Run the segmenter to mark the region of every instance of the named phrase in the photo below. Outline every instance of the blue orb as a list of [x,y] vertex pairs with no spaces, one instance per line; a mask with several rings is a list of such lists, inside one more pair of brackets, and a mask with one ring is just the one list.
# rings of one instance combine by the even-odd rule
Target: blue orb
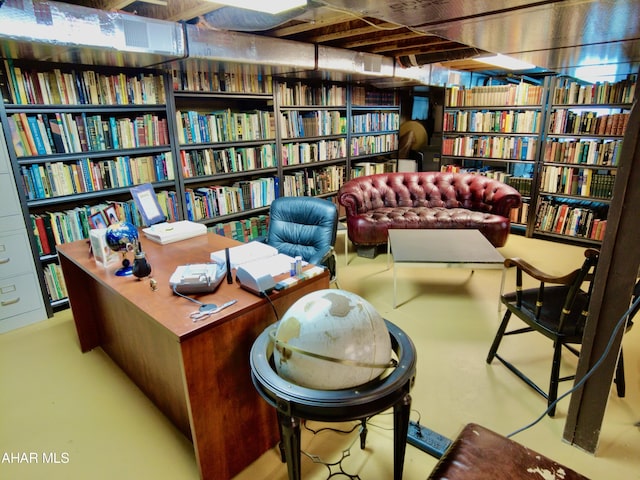
[[116,252],[126,252],[135,250],[138,242],[138,232],[135,226],[128,222],[119,222],[108,226],[106,233],[106,242],[110,249]]

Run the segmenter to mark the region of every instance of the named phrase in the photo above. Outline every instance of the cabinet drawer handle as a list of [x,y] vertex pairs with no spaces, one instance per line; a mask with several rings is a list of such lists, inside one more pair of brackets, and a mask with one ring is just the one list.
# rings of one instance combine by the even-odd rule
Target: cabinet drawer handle
[[19,302],[20,301],[20,297],[17,297],[13,299],[0,302],[0,305],[3,306],[7,306],[15,304]]
[[9,263],[10,259],[10,257],[3,257],[1,258],[0,259],[0,264],[4,264]]

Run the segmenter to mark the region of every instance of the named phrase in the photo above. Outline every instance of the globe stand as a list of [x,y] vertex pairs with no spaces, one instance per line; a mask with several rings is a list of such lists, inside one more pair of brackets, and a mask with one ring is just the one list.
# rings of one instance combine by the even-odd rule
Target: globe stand
[[122,261],[122,267],[119,268],[115,273],[116,276],[123,277],[132,275],[133,272],[133,268],[129,259],[125,258]]
[[398,360],[397,365],[389,374],[367,383],[356,387],[338,390],[322,390],[303,387],[289,382],[278,375],[273,364],[273,346],[270,340],[270,331],[274,326],[266,328],[253,344],[250,355],[251,378],[256,389],[262,398],[276,409],[281,437],[280,446],[282,461],[287,463],[289,480],[299,480],[301,475],[300,423],[302,419],[331,422],[339,422],[359,420],[363,423],[363,429],[360,436],[361,448],[365,448],[366,432],[366,419],[393,407],[394,419],[394,480],[401,480],[403,470],[411,404],[410,391],[414,383],[416,368],[416,352],[413,343],[403,331],[389,321],[385,320],[390,336],[392,348]]

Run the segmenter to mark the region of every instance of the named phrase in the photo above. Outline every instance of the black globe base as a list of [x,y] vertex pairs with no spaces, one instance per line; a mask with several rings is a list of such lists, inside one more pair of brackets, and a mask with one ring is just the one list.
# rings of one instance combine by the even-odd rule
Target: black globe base
[[125,258],[122,262],[122,267],[120,267],[117,271],[116,269],[115,275],[120,277],[129,276],[133,274],[133,268],[129,260]]
[[397,366],[387,375],[360,386],[339,390],[322,390],[308,388],[293,384],[278,375],[273,364],[273,355],[271,350],[270,332],[275,326],[268,327],[254,342],[250,355],[251,377],[256,390],[265,401],[276,409],[281,434],[280,449],[283,462],[287,462],[288,476],[289,480],[301,480],[300,422],[304,419],[328,422],[336,422],[360,420],[364,428],[361,434],[361,448],[364,448],[366,440],[366,419],[393,407],[394,425],[393,452],[394,456],[394,480],[402,479],[411,404],[410,391],[415,380],[416,368],[416,350],[412,342],[404,332],[389,321],[385,320],[390,336],[392,348],[398,360]]

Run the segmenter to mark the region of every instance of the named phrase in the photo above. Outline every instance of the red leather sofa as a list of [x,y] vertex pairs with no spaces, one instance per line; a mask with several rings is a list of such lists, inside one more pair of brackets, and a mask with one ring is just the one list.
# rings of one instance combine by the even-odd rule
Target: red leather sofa
[[417,228],[478,229],[496,248],[505,245],[510,229],[509,212],[521,205],[521,196],[517,190],[506,184],[479,174],[439,172],[396,172],[359,177],[347,181],[339,191],[338,200],[346,209],[348,236],[357,249],[358,255],[373,258],[377,253],[377,247],[387,243],[387,231],[391,228]]

